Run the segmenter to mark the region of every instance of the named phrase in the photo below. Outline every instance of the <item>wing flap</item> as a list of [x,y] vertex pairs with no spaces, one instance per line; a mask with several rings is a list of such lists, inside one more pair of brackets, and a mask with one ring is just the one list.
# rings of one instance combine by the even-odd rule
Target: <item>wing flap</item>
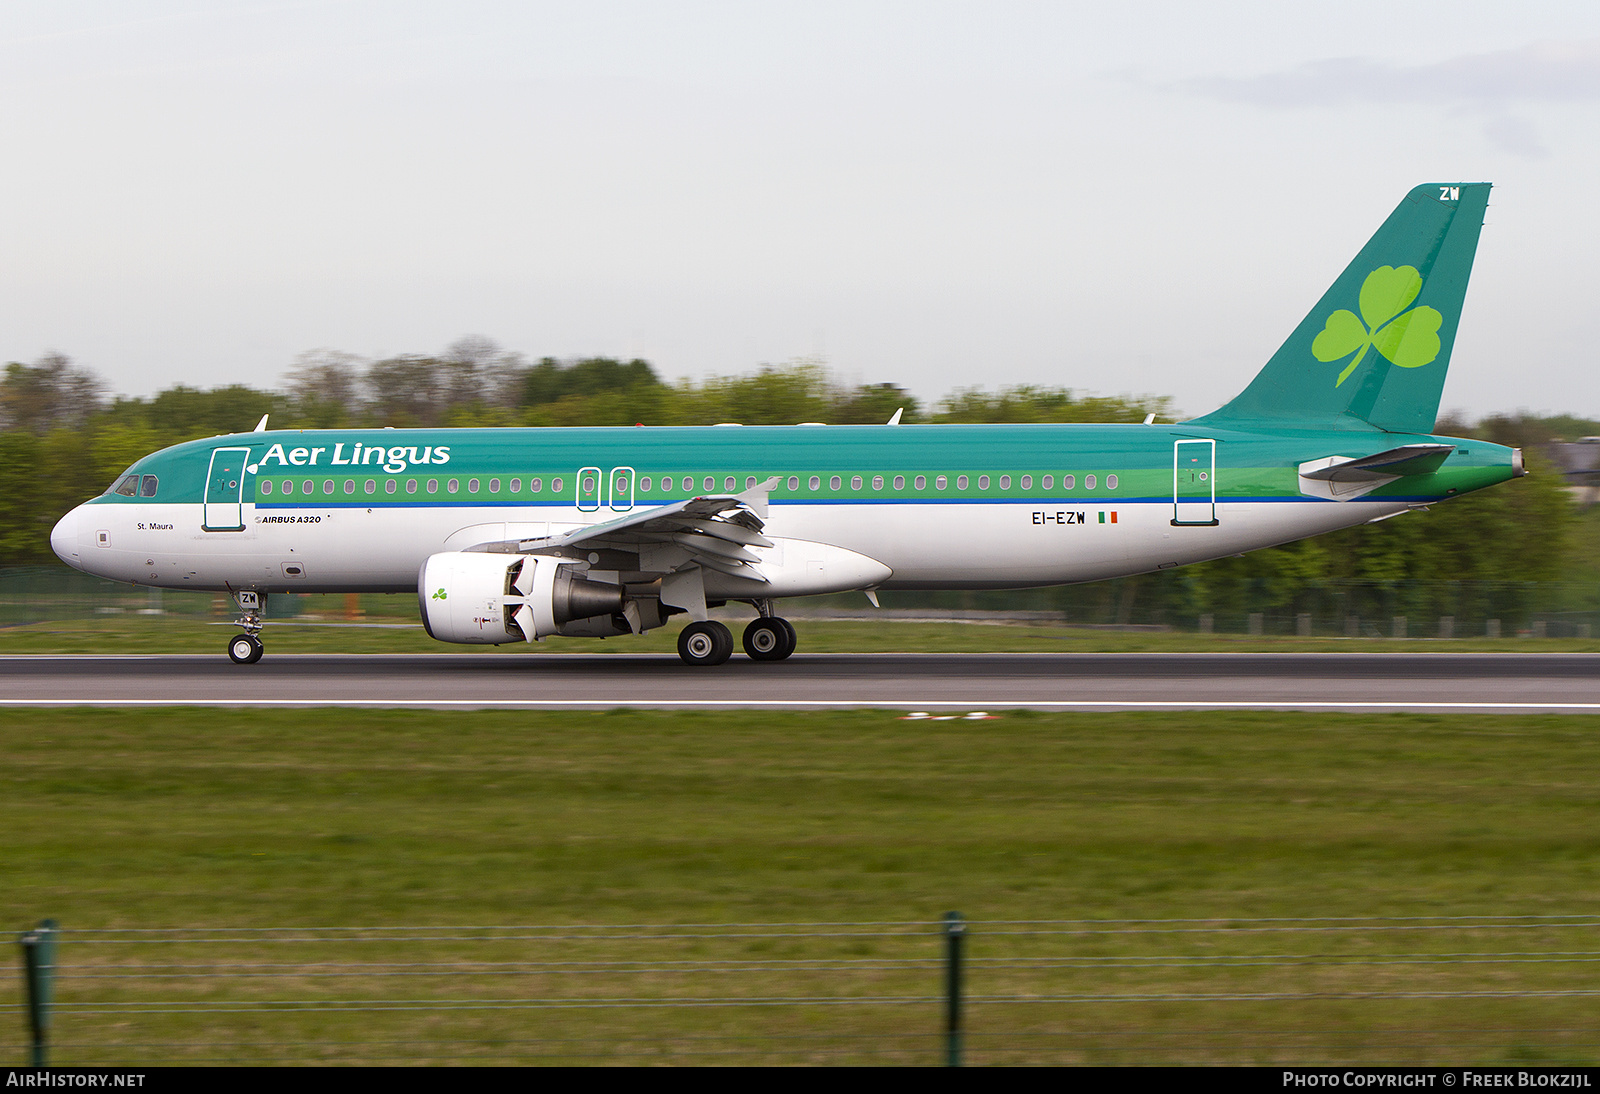
[[555,536],[479,544],[467,550],[533,554],[580,546],[642,551],[641,561],[664,546],[681,548],[689,557],[673,570],[697,565],[723,573],[766,583],[768,579],[759,571],[760,558],[746,548],[774,546],[772,541],[761,535],[769,492],[783,480],[776,476],[738,494],[697,497],[646,509]]

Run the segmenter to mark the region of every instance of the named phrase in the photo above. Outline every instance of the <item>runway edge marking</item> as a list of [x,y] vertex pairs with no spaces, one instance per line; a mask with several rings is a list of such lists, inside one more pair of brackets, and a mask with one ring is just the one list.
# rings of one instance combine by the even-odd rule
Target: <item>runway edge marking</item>
[[497,699],[343,699],[27,699],[0,698],[0,707],[199,707],[310,708],[321,707],[511,709],[717,708],[868,709],[956,708],[1142,710],[1294,710],[1543,711],[1600,712],[1600,702],[1311,701],[1211,701],[1007,700],[992,697],[966,700],[786,700],[544,699],[513,700]]

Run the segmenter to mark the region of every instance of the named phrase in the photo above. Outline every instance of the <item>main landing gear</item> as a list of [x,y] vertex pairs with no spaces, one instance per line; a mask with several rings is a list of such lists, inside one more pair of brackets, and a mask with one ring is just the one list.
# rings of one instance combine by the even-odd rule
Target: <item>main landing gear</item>
[[[797,632],[787,620],[770,615],[770,604],[758,602],[757,607],[764,615],[748,624],[743,633],[743,647],[749,658],[758,661],[779,661],[791,656],[797,645]],[[690,623],[679,633],[678,648],[680,658],[687,664],[698,666],[712,666],[726,663],[734,648],[733,638],[729,629],[721,623],[713,620]]]
[[232,594],[241,614],[238,623],[244,632],[230,639],[227,648],[229,659],[236,664],[254,664],[260,660],[264,652],[264,646],[259,637],[262,626],[262,618],[265,613],[267,594],[248,590],[241,590]]
[[757,661],[776,661],[785,659],[793,653],[797,645],[797,634],[791,623],[779,617],[769,616],[754,620],[746,628],[743,635],[743,645],[748,656]]

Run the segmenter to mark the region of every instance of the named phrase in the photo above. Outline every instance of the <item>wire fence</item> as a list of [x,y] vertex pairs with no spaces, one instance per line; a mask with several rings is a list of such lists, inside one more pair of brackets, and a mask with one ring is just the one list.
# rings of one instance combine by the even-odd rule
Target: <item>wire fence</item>
[[[1156,578],[1132,578],[1086,586],[977,593],[903,592],[882,594],[886,610],[862,611],[858,594],[803,598],[788,604],[797,617],[883,621],[979,621],[1271,637],[1423,639],[1588,638],[1600,636],[1600,586],[1581,582],[1471,581],[1331,582],[1283,599],[1265,582],[1217,606],[1148,590],[1134,596],[1135,584]],[[238,614],[227,595],[137,587],[100,579],[58,566],[0,568],[0,629],[55,622],[124,620],[141,634],[231,620]],[[277,594],[268,597],[267,618],[305,625],[421,626],[410,595]]]
[[[348,1063],[939,1063],[949,1058],[950,947],[945,921],[873,922],[78,928],[59,932],[49,1060],[61,1065]],[[961,1046],[966,1062],[1083,1064],[1592,1064],[1600,1053],[1600,914],[1435,917],[983,920],[967,923],[962,947]],[[13,978],[0,994],[9,1025],[0,1048],[21,1063],[29,1048],[22,979]]]

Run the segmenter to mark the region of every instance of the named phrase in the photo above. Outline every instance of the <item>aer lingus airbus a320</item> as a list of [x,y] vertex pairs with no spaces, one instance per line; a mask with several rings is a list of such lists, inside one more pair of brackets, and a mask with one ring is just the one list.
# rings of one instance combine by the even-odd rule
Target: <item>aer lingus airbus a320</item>
[[179,444],[146,457],[55,526],[51,546],[66,563],[93,575],[155,587],[230,592],[243,616],[227,651],[236,663],[258,661],[264,600],[273,592],[416,592],[427,633],[444,642],[494,644],[531,642],[553,635],[605,636],[644,632],[687,613],[678,652],[690,665],[720,665],[734,650],[731,631],[706,613],[729,600],[752,603],[760,614],[742,634],[750,658],[780,661],[796,649],[796,631],[776,610],[782,598],[854,590],[1016,588],[1091,581],[1214,559],[1406,513],[1523,474],[1520,451],[1481,441],[1431,436],[1490,188],[1488,184],[1431,184],[1413,188],[1244,392],[1215,412],[1175,425],[942,425],[465,429],[265,430]]

